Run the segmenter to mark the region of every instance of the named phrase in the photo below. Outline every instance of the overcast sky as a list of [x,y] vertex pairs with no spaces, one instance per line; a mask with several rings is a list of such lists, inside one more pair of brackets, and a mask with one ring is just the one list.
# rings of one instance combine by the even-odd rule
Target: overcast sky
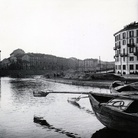
[[0,41],[1,59],[8,58],[14,49],[20,48],[27,52],[39,53],[50,54],[57,56],[69,58],[70,57],[75,57],[80,59],[91,58],[97,58],[101,57],[102,60],[110,61],[114,61],[114,49],[113,51],[114,43],[114,38],[113,34],[122,29],[126,25],[130,23],[138,20],[138,0],[0,0]]

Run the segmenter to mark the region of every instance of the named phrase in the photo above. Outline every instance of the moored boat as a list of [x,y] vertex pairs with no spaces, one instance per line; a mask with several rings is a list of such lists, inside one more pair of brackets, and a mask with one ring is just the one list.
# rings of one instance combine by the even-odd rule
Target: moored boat
[[110,86],[110,92],[113,93],[128,93],[132,94],[133,93],[138,93],[138,87],[135,86],[138,86],[138,83],[137,82],[128,84],[123,83],[125,82],[118,81],[114,81]]
[[109,128],[114,129],[119,131],[123,131],[128,132],[138,133],[138,95],[134,94],[135,95],[124,96],[120,95],[107,94],[89,93],[89,97],[91,105],[96,116],[99,121],[104,125]]

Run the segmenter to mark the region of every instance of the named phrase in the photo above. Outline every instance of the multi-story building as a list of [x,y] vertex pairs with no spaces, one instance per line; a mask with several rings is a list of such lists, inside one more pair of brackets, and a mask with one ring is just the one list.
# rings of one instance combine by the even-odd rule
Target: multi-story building
[[115,72],[118,74],[137,74],[138,72],[138,23],[134,22],[126,26],[122,29],[116,33],[114,34],[115,40],[115,48],[114,46],[115,53],[115,57],[114,55],[115,61]]

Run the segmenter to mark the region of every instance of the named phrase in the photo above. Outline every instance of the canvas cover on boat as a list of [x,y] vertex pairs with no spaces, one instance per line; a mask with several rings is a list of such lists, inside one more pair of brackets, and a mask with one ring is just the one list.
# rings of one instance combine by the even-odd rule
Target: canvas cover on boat
[[127,109],[133,101],[134,100],[126,99],[116,98],[118,99],[113,99],[108,102],[107,105],[107,106],[111,106],[110,107],[115,109],[122,110],[122,111]]

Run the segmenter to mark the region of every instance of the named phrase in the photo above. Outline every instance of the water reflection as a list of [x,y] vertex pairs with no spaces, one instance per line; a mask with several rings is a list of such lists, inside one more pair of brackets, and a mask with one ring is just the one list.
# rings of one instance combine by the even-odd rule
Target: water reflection
[[86,112],[86,113],[93,114],[94,116],[94,112],[92,110],[85,108],[87,107],[82,107],[78,102],[74,101],[72,101],[68,99],[67,101],[69,101],[67,102],[78,108]]
[[134,134],[126,132],[122,132],[114,130],[109,129],[105,127],[105,128],[99,130],[94,133],[91,138],[137,138],[138,136],[138,134]]
[[42,117],[40,117],[34,116],[34,120],[33,118],[34,123],[36,123],[40,125],[44,128],[49,130],[54,131],[58,133],[63,134],[69,137],[74,138],[81,138],[78,136],[79,135],[71,132],[69,132],[61,128],[57,128],[47,122],[47,120],[46,120]]
[[[71,94],[62,95],[64,94],[50,94],[46,97],[39,98],[33,97],[33,91],[42,90],[46,89],[58,91],[87,91],[85,92],[93,91],[100,92],[98,91],[106,92],[106,89],[102,89],[89,87],[85,87],[72,85],[60,84],[62,83],[48,82],[47,80],[39,78],[13,78],[5,77],[1,79],[1,87],[0,92],[1,90],[0,109],[0,138],[20,138],[18,137],[27,138],[35,138],[37,137],[42,138],[47,137],[51,138],[58,137],[62,138],[69,137],[74,137],[90,138],[92,134],[97,130],[103,128],[103,126],[96,118],[93,114],[88,98],[81,99],[78,103],[71,103],[67,102],[67,99],[75,96]],[[43,118],[39,117],[34,118],[34,114],[38,116],[43,116]],[[34,122],[32,120],[33,117]],[[78,96],[80,95],[75,95]]]

